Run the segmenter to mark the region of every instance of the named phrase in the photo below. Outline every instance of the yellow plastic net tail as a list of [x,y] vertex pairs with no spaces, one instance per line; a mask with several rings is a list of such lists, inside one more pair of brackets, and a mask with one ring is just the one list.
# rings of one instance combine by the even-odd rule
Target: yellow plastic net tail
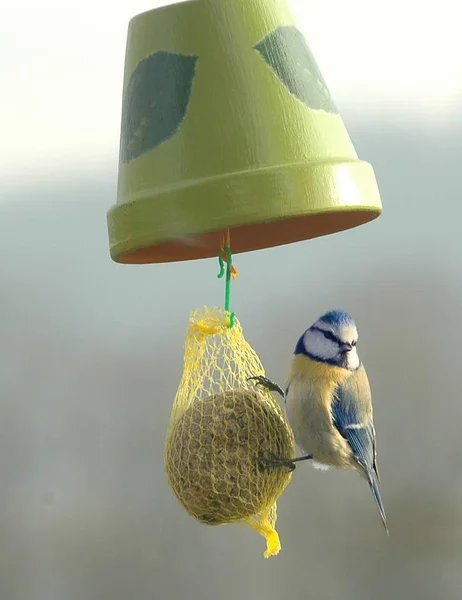
[[174,401],[166,439],[166,469],[169,482],[177,498],[188,513],[201,522],[212,525],[237,522],[247,523],[265,538],[267,543],[265,557],[276,555],[281,547],[276,528],[276,502],[290,481],[291,473],[288,467],[264,468],[258,459],[293,458],[295,454],[293,434],[280,405],[270,392],[254,385],[248,378],[264,374],[264,369],[256,353],[246,341],[239,320],[233,316],[234,324],[230,328],[230,314],[221,308],[205,308],[192,311],[185,340],[184,369]]

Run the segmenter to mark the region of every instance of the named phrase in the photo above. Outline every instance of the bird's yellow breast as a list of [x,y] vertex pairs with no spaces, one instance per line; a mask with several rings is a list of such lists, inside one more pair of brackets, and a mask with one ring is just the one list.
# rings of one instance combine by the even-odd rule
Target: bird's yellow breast
[[316,461],[328,465],[342,467],[350,464],[351,450],[345,440],[333,425],[331,408],[335,388],[349,377],[351,373],[345,369],[324,363],[317,362],[303,355],[298,355],[294,357],[288,383],[290,387],[286,400],[286,407],[288,415],[297,443],[308,453],[313,455]]
[[346,380],[351,373],[346,369],[325,363],[315,361],[304,355],[296,355],[293,359],[290,375],[290,379],[297,377],[312,381],[321,386],[326,386],[332,389]]
[[330,419],[331,405],[334,389],[346,380],[350,374],[346,369],[332,365],[315,361],[303,355],[296,355],[293,360],[289,380],[290,386],[298,387],[304,389],[306,396],[310,398],[312,403],[324,412]]

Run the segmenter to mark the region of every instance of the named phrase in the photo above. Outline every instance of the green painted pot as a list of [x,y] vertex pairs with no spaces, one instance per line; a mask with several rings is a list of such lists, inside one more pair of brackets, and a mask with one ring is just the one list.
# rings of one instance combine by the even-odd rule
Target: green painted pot
[[233,253],[271,247],[325,235],[361,225],[381,215],[381,202],[372,166],[360,161],[324,80],[301,32],[297,28],[286,4],[280,0],[192,0],[143,13],[133,18],[129,25],[125,69],[117,204],[107,213],[111,258],[120,263],[152,263],[195,259],[218,255],[224,230],[230,228]]

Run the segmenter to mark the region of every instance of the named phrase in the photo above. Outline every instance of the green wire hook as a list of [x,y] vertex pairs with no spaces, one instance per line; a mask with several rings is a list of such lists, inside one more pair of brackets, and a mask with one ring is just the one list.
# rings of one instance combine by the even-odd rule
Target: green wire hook
[[[226,255],[226,269],[225,292],[225,311],[230,314],[229,328],[233,327],[235,319],[235,313],[233,312],[230,313],[230,294],[231,288],[232,266],[232,254],[230,249],[227,245],[223,250]],[[218,258],[219,260],[220,271],[216,278],[222,278],[225,274],[225,269],[223,257],[221,251]]]

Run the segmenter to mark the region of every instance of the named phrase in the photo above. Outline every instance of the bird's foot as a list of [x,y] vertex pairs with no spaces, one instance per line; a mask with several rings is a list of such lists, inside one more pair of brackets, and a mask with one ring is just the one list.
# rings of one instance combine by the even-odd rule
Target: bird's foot
[[312,459],[314,457],[311,455],[304,456],[292,459],[274,458],[265,459],[259,458],[258,460],[259,464],[262,469],[266,469],[280,467],[285,467],[289,468],[290,472],[294,471],[296,467],[296,462],[299,462]]
[[257,376],[249,377],[246,381],[255,380],[255,386],[261,386],[269,391],[273,391],[279,393],[284,399],[285,394],[281,387],[277,384],[268,378],[264,376],[260,375],[261,376]]

